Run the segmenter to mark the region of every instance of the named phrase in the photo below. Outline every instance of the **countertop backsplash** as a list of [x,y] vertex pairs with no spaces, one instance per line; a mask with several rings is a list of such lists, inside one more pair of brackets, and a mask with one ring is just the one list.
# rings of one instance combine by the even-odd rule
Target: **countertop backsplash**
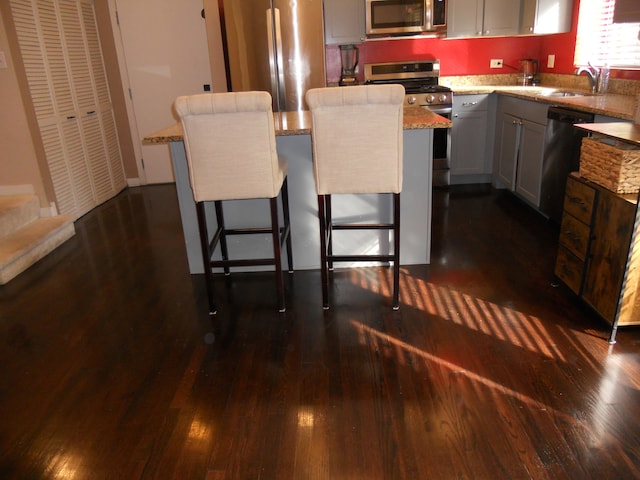
[[[440,84],[451,87],[460,86],[472,86],[477,85],[498,86],[515,86],[522,85],[522,76],[515,73],[513,74],[446,76],[440,76]],[[573,90],[590,90],[590,84],[587,77],[574,75],[541,73],[539,86],[561,88]],[[634,96],[640,94],[640,81],[634,80],[612,79],[609,82],[607,93]]]

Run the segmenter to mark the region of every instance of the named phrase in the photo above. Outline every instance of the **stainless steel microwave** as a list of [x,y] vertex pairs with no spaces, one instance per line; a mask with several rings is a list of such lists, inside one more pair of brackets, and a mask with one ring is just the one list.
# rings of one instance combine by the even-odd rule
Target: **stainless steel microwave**
[[366,35],[397,34],[412,34],[426,32],[435,32],[442,33],[446,31],[447,8],[447,0],[366,0]]

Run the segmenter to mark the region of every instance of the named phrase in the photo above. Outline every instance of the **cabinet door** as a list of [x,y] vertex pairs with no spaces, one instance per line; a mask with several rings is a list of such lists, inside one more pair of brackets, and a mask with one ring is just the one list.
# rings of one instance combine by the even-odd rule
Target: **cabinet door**
[[521,196],[535,207],[539,207],[540,203],[540,196],[544,143],[545,126],[526,120],[522,120],[522,125],[517,163],[516,186],[515,191]]
[[483,36],[490,36],[514,35],[519,33],[520,17],[520,2],[511,0],[484,0],[484,9]]
[[451,138],[451,175],[478,174],[491,173],[485,171],[487,116],[487,110],[475,110],[467,111],[463,110],[454,114]]
[[590,252],[590,258],[587,268],[583,292],[583,298],[609,322],[613,322],[615,315],[624,275],[634,222],[635,214],[635,205],[611,193],[600,190],[592,227],[592,238]]
[[502,184],[513,191],[515,185],[516,163],[521,125],[520,119],[509,114],[504,113],[500,118],[500,124],[499,126],[500,132],[498,148],[498,157],[497,174],[498,178]]
[[324,0],[324,18],[325,44],[345,44],[358,43],[365,40],[365,0]]
[[573,7],[573,0],[523,0],[523,12],[520,32],[526,34],[551,34],[569,32],[571,28],[572,13]]
[[482,35],[483,25],[484,0],[449,0],[448,6],[447,33],[447,37],[472,37]]

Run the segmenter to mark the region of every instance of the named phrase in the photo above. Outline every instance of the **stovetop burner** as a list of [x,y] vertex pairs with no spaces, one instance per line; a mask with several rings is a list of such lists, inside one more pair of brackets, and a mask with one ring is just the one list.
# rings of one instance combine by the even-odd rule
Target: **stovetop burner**
[[406,94],[404,102],[408,105],[414,105],[425,106],[433,109],[437,107],[439,111],[450,110],[452,102],[451,88],[438,84],[440,68],[439,59],[413,62],[396,62],[364,65],[364,76],[366,84],[400,84],[404,86]]

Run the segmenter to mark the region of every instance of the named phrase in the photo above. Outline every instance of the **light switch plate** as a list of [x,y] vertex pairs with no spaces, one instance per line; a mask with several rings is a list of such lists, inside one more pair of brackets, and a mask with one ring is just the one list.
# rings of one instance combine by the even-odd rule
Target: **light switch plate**
[[4,69],[8,68],[7,62],[6,60],[5,53],[2,51],[0,51],[0,69]]
[[548,56],[547,67],[550,68],[554,68],[555,62],[555,55],[553,54],[549,54]]

